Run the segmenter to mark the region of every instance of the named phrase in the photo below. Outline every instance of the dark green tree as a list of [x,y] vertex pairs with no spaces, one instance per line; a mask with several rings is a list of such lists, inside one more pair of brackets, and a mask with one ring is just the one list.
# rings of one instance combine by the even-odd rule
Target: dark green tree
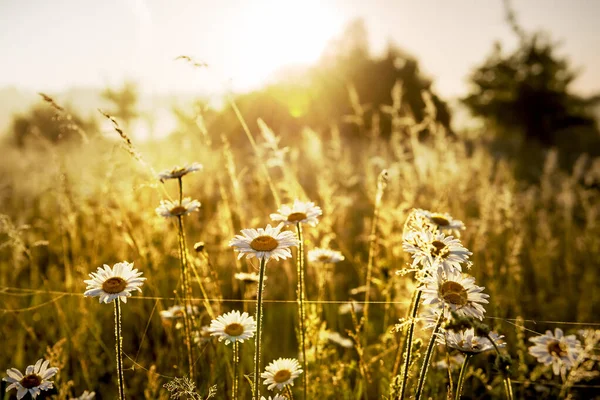
[[572,142],[579,142],[582,150],[598,140],[598,134],[591,107],[594,103],[594,99],[585,99],[572,93],[570,86],[577,75],[571,68],[567,59],[559,57],[555,54],[556,46],[544,33],[527,33],[517,24],[514,13],[506,0],[507,20],[520,41],[516,50],[507,54],[503,52],[500,43],[496,44],[490,56],[470,75],[471,91],[462,101],[474,115],[483,117],[497,125],[499,135],[513,137],[517,134],[544,147],[558,146],[568,151],[577,151]]

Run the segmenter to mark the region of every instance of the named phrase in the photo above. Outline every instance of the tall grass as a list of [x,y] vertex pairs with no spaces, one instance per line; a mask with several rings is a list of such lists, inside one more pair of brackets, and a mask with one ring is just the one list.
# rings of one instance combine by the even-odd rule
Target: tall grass
[[[392,331],[399,318],[407,315],[415,285],[410,279],[393,274],[410,260],[402,250],[402,227],[411,208],[418,207],[450,212],[469,227],[461,239],[473,253],[473,274],[491,297],[486,322],[507,336],[508,348],[519,364],[512,372],[519,382],[550,379],[522,349],[525,337],[511,318],[524,317],[524,327],[539,332],[556,326],[548,322],[531,323],[527,320],[596,322],[600,311],[599,278],[600,192],[581,183],[596,173],[583,160],[568,172],[557,168],[558,152],[549,152],[539,182],[525,183],[514,178],[514,162],[490,155],[484,139],[450,138],[430,121],[428,140],[419,141],[417,124],[396,126],[389,142],[372,134],[348,141],[335,129],[319,134],[307,129],[297,136],[281,163],[267,162],[282,155],[266,148],[259,157],[245,153],[249,133],[208,141],[201,132],[136,146],[147,164],[159,169],[188,161],[201,161],[205,168],[200,177],[186,180],[186,194],[203,201],[200,212],[186,218],[185,248],[203,240],[203,252],[187,255],[207,298],[227,309],[248,309],[252,292],[233,278],[234,272],[258,271],[258,263],[238,259],[226,244],[240,228],[263,226],[278,203],[293,200],[301,190],[324,210],[319,226],[304,231],[305,248],[333,247],[341,250],[346,258],[332,269],[321,313],[309,311],[305,323],[312,398],[326,399],[384,398],[388,393],[404,336]],[[149,170],[121,148],[120,142],[92,135],[87,143],[77,147],[67,145],[20,150],[5,148],[0,163],[0,286],[37,290],[33,292],[2,289],[0,336],[4,338],[0,361],[1,366],[23,365],[63,339],[67,360],[57,381],[73,381],[73,394],[87,388],[112,399],[116,396],[110,352],[112,313],[105,307],[95,307],[80,296],[87,274],[103,264],[127,258],[143,269],[147,279],[142,296],[132,297],[122,321],[125,377],[130,398],[166,399],[169,394],[158,385],[186,374],[187,355],[178,344],[177,331],[160,320],[158,312],[172,304],[179,277],[179,240],[153,211],[161,198],[160,184]],[[270,268],[264,304],[262,358],[297,357],[294,260],[285,260]],[[195,354],[198,392],[205,393],[216,384],[220,399],[232,392],[224,386],[231,371],[227,350],[200,334]],[[345,337],[356,330],[350,315],[337,313],[338,303],[354,299],[362,301],[364,292],[370,301],[365,310],[369,338],[359,358],[355,348],[347,349],[323,338],[333,330]],[[488,356],[470,359],[463,393],[503,397],[502,374],[495,372]],[[456,383],[459,372],[431,368],[423,390],[424,397],[444,398],[450,375]],[[318,265],[306,266],[306,304],[318,297]],[[419,320],[414,320],[414,348],[407,349],[414,360],[423,360],[425,335]],[[203,300],[193,303],[202,310],[197,319],[197,330],[211,321]],[[515,399],[537,394],[533,385],[515,384]],[[378,196],[378,177],[383,168],[389,171],[385,196]],[[377,240],[369,257],[375,205],[378,201]],[[251,352],[241,352],[240,370],[253,371]],[[239,398],[250,398],[250,375],[240,382]],[[418,382],[414,374],[407,378],[405,393],[414,394]],[[585,398],[585,388],[569,385],[574,398]],[[549,391],[537,393],[540,399],[561,390],[547,385]],[[432,352],[432,365],[446,358],[441,352]],[[369,368],[368,380],[361,375],[360,362]],[[366,293],[360,286],[370,267]],[[400,356],[400,365],[411,360]]]

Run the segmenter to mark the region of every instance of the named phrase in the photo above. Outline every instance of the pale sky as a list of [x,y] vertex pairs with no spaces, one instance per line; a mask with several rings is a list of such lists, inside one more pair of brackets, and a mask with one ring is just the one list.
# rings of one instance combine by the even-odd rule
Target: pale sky
[[[505,23],[501,0],[304,0],[298,1],[276,0],[103,0],[0,0],[0,87],[15,86],[37,91],[60,91],[73,87],[102,87],[120,84],[126,77],[136,80],[144,92],[196,92],[214,94],[230,89],[241,91],[258,87],[284,64],[306,64],[316,61],[328,40],[340,32],[346,23],[356,17],[365,18],[372,49],[380,52],[390,40],[418,58],[425,73],[434,79],[434,88],[444,96],[458,96],[467,92],[466,78],[470,70],[490,53],[493,42],[499,39],[509,48],[515,44],[515,38]],[[582,95],[600,91],[600,31],[598,27],[600,0],[512,0],[519,20],[527,30],[541,28],[551,33],[553,39],[563,43],[558,54],[569,56],[574,66],[583,71],[574,86]],[[211,64],[209,70],[195,70],[174,58],[182,53]]]

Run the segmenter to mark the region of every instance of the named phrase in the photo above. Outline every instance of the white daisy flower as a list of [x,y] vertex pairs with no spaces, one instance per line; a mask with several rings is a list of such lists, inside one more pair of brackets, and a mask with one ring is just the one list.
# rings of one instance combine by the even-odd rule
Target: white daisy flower
[[[180,329],[184,326],[180,321],[184,316],[184,307],[180,305],[174,305],[165,310],[160,311],[160,317],[167,325],[175,321],[175,328]],[[188,314],[190,315],[194,314],[195,315],[199,313],[198,307],[194,306],[188,306],[187,309]]]
[[168,200],[161,200],[160,205],[155,210],[157,215],[167,218],[172,217],[176,217],[186,215],[198,210],[201,206],[201,203],[186,196],[181,202],[181,203]]
[[459,240],[451,236],[447,236],[443,233],[420,232],[412,236],[411,239],[403,242],[403,250],[413,255],[412,269],[420,265],[424,268],[431,268],[437,264],[441,264],[445,270],[449,270],[462,271],[461,263],[466,263],[467,267],[471,267],[469,257],[472,253],[463,246]]
[[[494,346],[487,337],[482,337],[475,335],[474,328],[468,328],[468,329],[457,332],[449,330],[441,333],[437,333],[437,342],[451,348],[456,349],[465,354],[476,354],[494,349]],[[494,332],[490,332],[490,336],[496,345],[500,348],[504,347],[506,345],[502,339],[505,337]]]
[[220,342],[221,341],[225,340],[225,344],[233,343],[237,341],[243,343],[245,340],[253,337],[255,333],[257,326],[256,322],[252,316],[249,316],[247,312],[240,313],[240,312],[236,310],[222,315],[211,321],[209,329],[211,336],[217,336]]
[[315,249],[308,251],[308,260],[314,263],[318,262],[323,263],[330,263],[332,264],[340,262],[345,259],[341,252],[329,249],[315,248]]
[[205,325],[200,328],[200,331],[194,330],[193,333],[193,339],[194,343],[200,345],[210,341],[211,337],[210,327],[206,325]]
[[472,276],[451,270],[446,272],[440,265],[437,271],[423,278],[423,286],[421,287],[423,299],[423,304],[428,304],[437,305],[444,313],[444,318],[450,318],[451,312],[455,312],[460,316],[469,316],[482,320],[486,309],[481,304],[487,304],[489,295],[482,293],[485,287],[480,287],[474,284],[475,280]]
[[144,274],[133,268],[133,263],[124,262],[116,263],[112,268],[105,264],[103,268],[99,267],[95,273],[93,272],[88,275],[93,279],[83,281],[88,285],[83,296],[92,297],[99,297],[99,302],[109,303],[119,297],[123,303],[127,303],[127,297],[130,297],[134,290],[141,291],[141,287],[146,279],[140,276]]
[[350,301],[340,305],[338,309],[338,313],[343,315],[344,314],[348,314],[352,312],[352,310],[356,313],[362,312],[363,308],[363,305],[358,303],[354,301]]
[[451,215],[447,213],[436,213],[426,210],[416,209],[415,214],[416,218],[421,220],[431,227],[433,231],[447,232],[452,234],[457,237],[460,237],[460,231],[464,230],[465,226],[463,222],[459,220],[453,219]]
[[268,385],[269,390],[276,388],[280,390],[284,389],[287,385],[293,386],[293,380],[300,376],[303,371],[300,367],[298,360],[293,358],[280,358],[271,362],[265,369],[261,376],[264,380],[263,384]]
[[88,392],[87,390],[83,392],[83,394],[78,397],[74,398],[69,399],[71,400],[94,400],[95,398],[95,392]]
[[20,400],[28,393],[34,399],[43,391],[53,388],[53,382],[48,380],[58,372],[58,368],[54,367],[48,368],[49,362],[48,360],[39,359],[35,365],[30,365],[26,368],[25,375],[15,368],[7,369],[6,371],[7,376],[2,379],[10,384],[6,389],[7,392],[13,389],[17,389],[17,399]]
[[261,400],[290,400],[286,397],[278,394],[273,397],[269,396],[268,399],[263,396],[261,396]]
[[296,199],[291,207],[288,205],[284,205],[279,208],[276,213],[271,213],[270,218],[274,221],[282,221],[286,226],[298,223],[308,224],[315,227],[318,223],[318,217],[322,215],[322,210],[312,202],[302,202]]
[[[258,283],[259,281],[259,276],[258,274],[254,272],[248,273],[240,272],[242,273],[235,273],[233,277],[237,280],[243,281],[245,283]],[[265,282],[266,281],[268,277],[264,276],[263,278]]]
[[548,329],[544,335],[542,335],[528,339],[536,345],[529,347],[529,352],[532,356],[536,357],[537,361],[545,365],[552,365],[553,373],[558,376],[562,370],[565,371],[571,368],[579,353],[581,346],[580,341],[576,339],[575,335],[564,336],[563,332],[560,328],[556,328],[554,334]]
[[161,181],[169,179],[175,179],[180,178],[189,173],[199,171],[204,167],[200,164],[195,162],[193,163],[182,167],[176,166],[169,170],[165,170],[159,173],[158,177]]
[[238,258],[242,258],[245,254],[249,258],[255,257],[261,260],[263,259],[268,260],[272,258],[276,260],[290,258],[292,257],[290,247],[298,245],[298,239],[295,233],[290,231],[281,232],[284,223],[280,223],[276,228],[269,225],[264,229],[245,229],[241,230],[242,235],[237,235],[230,241],[229,245],[239,252]]
[[323,336],[326,339],[344,348],[353,348],[354,346],[354,342],[349,338],[343,337],[340,333],[336,332],[329,331],[325,331]]

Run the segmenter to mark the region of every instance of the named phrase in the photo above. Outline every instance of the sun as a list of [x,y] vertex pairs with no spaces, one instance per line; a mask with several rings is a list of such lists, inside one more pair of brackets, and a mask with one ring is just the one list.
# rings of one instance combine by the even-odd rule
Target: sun
[[298,1],[270,0],[248,2],[243,11],[244,15],[243,22],[234,28],[237,46],[244,53],[243,74],[237,75],[245,81],[261,84],[265,82],[272,73],[286,66],[308,65],[317,61],[328,42],[332,38],[339,32],[343,22],[334,12],[329,5],[313,0]]

